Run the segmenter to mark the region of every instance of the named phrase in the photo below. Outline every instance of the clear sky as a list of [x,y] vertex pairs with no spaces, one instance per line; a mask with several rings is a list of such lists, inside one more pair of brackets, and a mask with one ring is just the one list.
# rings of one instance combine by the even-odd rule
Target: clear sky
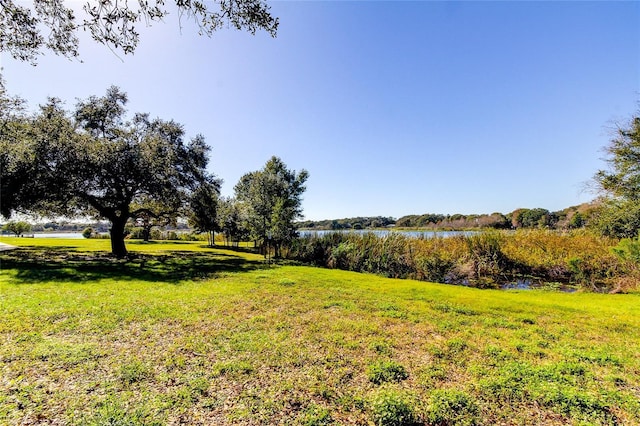
[[129,112],[142,112],[183,123],[188,135],[203,134],[212,148],[210,169],[224,180],[223,195],[231,195],[235,184],[244,173],[261,168],[272,155],[280,156],[293,170],[307,169],[310,174],[303,204],[306,218],[314,220],[361,216],[398,216],[427,213],[507,213],[521,207],[559,210],[594,198],[583,186],[604,163],[602,148],[608,143],[614,123],[627,119],[640,108],[640,2],[589,2],[273,1],[272,12],[281,19],[277,38],[225,29],[210,38],[198,37],[194,26],[171,19],[141,31],[141,44],[134,56],[118,56],[82,36],[81,63],[47,53],[36,67],[14,61],[5,53],[0,59],[9,92],[26,98],[33,107],[52,95],[65,100],[70,110],[78,98],[104,94],[107,87],[115,83],[129,94]]

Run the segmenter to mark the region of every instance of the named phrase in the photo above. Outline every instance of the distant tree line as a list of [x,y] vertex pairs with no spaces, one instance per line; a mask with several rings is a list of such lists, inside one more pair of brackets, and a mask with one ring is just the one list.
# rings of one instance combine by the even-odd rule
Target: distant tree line
[[521,208],[507,214],[498,213],[486,214],[442,214],[428,213],[420,215],[408,215],[397,219],[379,216],[373,217],[362,217],[313,221],[302,221],[297,223],[298,229],[321,230],[349,230],[370,229],[391,227],[400,228],[414,228],[440,230],[498,229],[575,229],[584,227],[596,209],[596,203],[587,203],[579,206],[570,207],[560,211],[554,212],[541,208]]
[[366,229],[383,228],[396,223],[395,219],[391,217],[376,216],[374,217],[361,217],[312,221],[302,221],[297,223],[298,229],[329,230],[344,230],[355,229],[353,230]]
[[519,208],[508,214],[497,213],[487,214],[455,214],[451,215],[437,214],[409,215],[399,218],[394,225],[400,228],[421,228],[445,230],[484,229],[575,229],[584,227],[595,212],[597,205],[593,203],[586,203],[581,205],[570,207],[560,211],[552,212],[543,208]]

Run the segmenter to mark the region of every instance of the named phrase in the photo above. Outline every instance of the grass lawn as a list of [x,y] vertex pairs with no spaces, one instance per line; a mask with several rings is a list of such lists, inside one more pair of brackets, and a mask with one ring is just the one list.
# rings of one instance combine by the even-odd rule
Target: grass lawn
[[266,266],[259,256],[239,251],[205,248],[202,242],[127,244],[135,258],[126,262],[108,257],[109,240],[77,240],[0,238],[0,242],[20,246],[16,251],[0,252],[0,424],[87,425],[253,425],[266,424],[317,425],[344,424],[377,425],[539,425],[640,424],[640,295],[567,294],[550,292],[481,290],[300,266]]

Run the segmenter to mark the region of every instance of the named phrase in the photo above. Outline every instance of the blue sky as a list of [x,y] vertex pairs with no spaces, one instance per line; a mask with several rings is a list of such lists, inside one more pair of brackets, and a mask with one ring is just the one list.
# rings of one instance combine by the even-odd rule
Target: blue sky
[[281,22],[277,38],[227,29],[216,33],[213,38],[198,37],[195,28],[185,21],[181,32],[175,18],[142,30],[141,44],[134,56],[119,56],[83,37],[80,62],[46,54],[36,67],[14,61],[4,53],[0,59],[9,92],[25,97],[33,107],[51,95],[63,99],[71,109],[78,98],[103,94],[109,85],[118,85],[130,95],[129,112],[142,112],[183,123],[188,135],[203,134],[212,148],[210,169],[225,181],[222,194],[229,195],[242,174],[261,168],[272,155],[280,156],[293,170],[308,169],[310,176],[303,204],[307,220],[380,215],[398,217],[409,214],[436,213],[507,213],[521,207],[557,210],[591,200],[595,196],[583,187],[598,169],[604,167],[602,147],[607,144],[613,124],[627,119],[640,108],[640,2],[480,2],[276,1],[269,3]]

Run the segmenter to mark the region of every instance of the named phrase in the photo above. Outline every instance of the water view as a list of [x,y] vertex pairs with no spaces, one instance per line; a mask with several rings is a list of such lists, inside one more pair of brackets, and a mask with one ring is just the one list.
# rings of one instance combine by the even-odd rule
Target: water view
[[34,238],[54,238],[75,239],[80,239],[84,238],[82,234],[83,233],[69,232],[61,232],[59,233],[35,233],[31,236]]
[[383,237],[392,234],[399,234],[407,237],[416,238],[426,238],[449,237],[461,235],[468,236],[475,234],[478,231],[437,231],[393,230],[332,230],[310,230],[300,230],[299,232],[301,236],[310,236],[308,235],[322,236],[331,233],[352,233],[362,235],[373,234],[379,237]]

